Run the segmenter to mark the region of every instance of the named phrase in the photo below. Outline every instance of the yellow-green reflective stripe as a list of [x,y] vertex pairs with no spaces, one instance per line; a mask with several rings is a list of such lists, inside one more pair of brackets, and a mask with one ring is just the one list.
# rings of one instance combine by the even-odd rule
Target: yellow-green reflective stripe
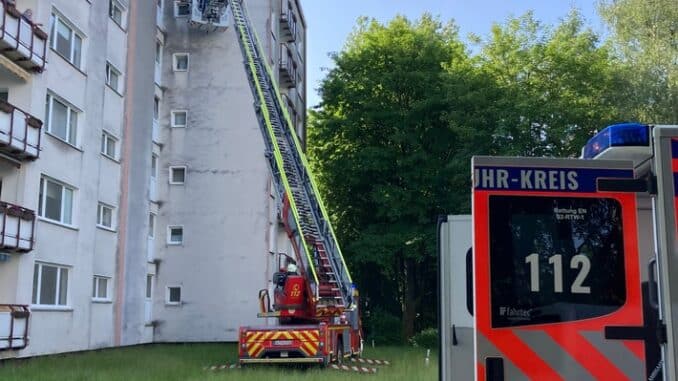
[[[301,145],[297,137],[296,132],[292,131],[291,135],[295,143],[295,148],[298,153],[307,172],[313,190],[316,196],[316,199],[320,206],[321,212],[329,227],[333,239],[348,278],[350,283],[352,283],[352,279],[341,250],[323,201],[318,190],[314,177],[311,171],[305,155],[301,149]],[[281,107],[288,126],[292,126],[291,119],[287,111],[286,107],[282,107],[283,103],[277,83],[272,81],[276,97]],[[273,78],[272,73],[267,63],[264,66],[270,77]],[[257,35],[255,32],[255,38],[257,41],[257,46],[261,46]]]
[[[253,56],[245,39],[246,32],[241,22],[237,24],[240,31],[240,39],[244,46],[250,70],[255,81],[255,86],[264,118],[269,136],[274,147],[274,158],[280,170],[281,177],[285,191],[288,195],[288,200],[293,213],[299,234],[303,249],[308,259],[309,266],[316,284],[318,283],[318,279],[309,250],[307,246],[304,237],[300,235],[303,231],[300,225],[300,218],[284,169],[282,162],[282,158],[278,144],[270,120],[269,112],[264,99],[261,87],[259,86],[258,77],[254,63]],[[262,64],[272,79],[271,72],[267,64],[262,59]],[[271,81],[274,86],[276,97],[280,99],[277,86],[274,81]],[[259,41],[255,31],[253,31],[257,45]],[[243,15],[244,21],[244,14],[241,7],[240,11]]]

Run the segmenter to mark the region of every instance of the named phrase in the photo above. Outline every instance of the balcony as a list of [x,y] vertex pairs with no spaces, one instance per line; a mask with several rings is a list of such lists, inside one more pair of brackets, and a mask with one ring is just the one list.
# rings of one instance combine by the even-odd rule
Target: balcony
[[160,130],[159,123],[157,119],[153,119],[152,126],[152,141],[159,144],[160,142]]
[[295,91],[296,99],[295,97],[295,102],[297,110],[302,114],[305,114],[306,110],[304,102],[300,92],[299,91]]
[[157,184],[156,177],[151,177],[151,179],[149,185],[149,198],[151,202],[156,202],[158,201],[157,188]]
[[290,95],[286,94],[283,94],[283,100],[285,105],[292,124],[290,127],[294,129],[296,125],[297,115],[297,111],[294,106],[294,104],[291,97],[290,98],[291,92]]
[[0,0],[0,49],[5,57],[24,69],[36,72],[42,72],[46,64],[47,34],[26,17],[23,16],[15,6],[8,4],[8,0]]
[[285,87],[290,88],[296,86],[297,76],[296,64],[293,58],[292,53],[287,45],[288,44],[281,44],[279,67],[280,83],[281,87]]
[[0,304],[0,351],[5,350],[17,350],[25,348],[28,344],[28,328],[30,315],[30,311],[27,305],[4,304]]
[[20,206],[0,201],[0,251],[22,253],[30,252],[33,248],[35,225],[35,212]]
[[4,154],[21,161],[34,160],[39,157],[41,140],[40,136],[40,132],[43,122],[36,118],[7,102],[0,100],[0,153]]
[[[290,88],[287,95],[289,104],[299,113],[305,112],[304,104],[301,96],[301,92],[296,88]],[[297,75],[298,81],[300,81],[301,75],[300,71],[297,71]]]
[[154,82],[157,86],[161,86],[162,85],[161,78],[161,67],[160,63],[156,61],[154,67]]
[[156,26],[162,30],[165,30],[165,27],[163,19],[163,1],[161,0],[155,0],[157,1],[156,6]]
[[295,14],[291,4],[290,5],[290,0],[282,0],[281,5],[280,30],[279,37],[281,41],[286,42],[292,42],[295,40],[297,32],[297,23]]

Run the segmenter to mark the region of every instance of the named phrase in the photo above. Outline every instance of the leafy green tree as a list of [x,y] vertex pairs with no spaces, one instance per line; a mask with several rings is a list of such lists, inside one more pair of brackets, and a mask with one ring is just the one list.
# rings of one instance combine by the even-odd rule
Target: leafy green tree
[[532,14],[528,13],[521,17],[509,19],[504,25],[495,24],[487,41],[481,44],[481,51],[478,57],[482,70],[495,80],[503,95],[499,107],[501,114],[495,137],[500,153],[524,156],[575,156],[589,137],[597,130],[611,123],[636,117],[620,106],[622,96],[619,89],[629,87],[609,46],[599,43],[598,37],[589,29],[584,28],[580,15],[574,11],[555,28],[547,28],[534,19]]
[[627,78],[633,83],[626,93],[629,107],[636,108],[642,119],[648,123],[678,124],[678,5],[675,0],[605,0],[600,3],[599,10],[602,17],[608,24],[613,32],[611,37],[617,52],[623,61]]
[[321,85],[322,102],[318,110],[311,112],[308,132],[309,154],[320,176],[320,182],[353,274],[372,308],[378,306],[385,311],[403,317],[403,335],[408,338],[418,329],[435,322],[436,273],[435,231],[433,221],[438,213],[468,211],[469,171],[468,167],[471,144],[479,154],[491,141],[481,138],[491,125],[482,113],[492,98],[469,59],[453,24],[444,25],[427,14],[413,22],[399,16],[386,25],[363,18],[341,52],[333,57],[335,65]]
[[554,28],[545,28],[529,14],[494,26],[486,41],[479,40],[479,53],[473,57],[459,39],[454,24],[444,24],[429,15],[414,21],[399,16],[385,25],[363,17],[341,52],[333,56],[334,66],[320,85],[322,100],[318,108],[309,112],[308,151],[351,271],[371,310],[385,316],[402,316],[402,335],[407,338],[436,322],[436,275],[435,216],[445,213],[468,213],[470,208],[470,160],[472,155],[575,156],[594,131],[612,122],[636,118],[622,91],[630,86],[611,47],[600,43],[596,35],[584,26],[579,15],[574,12]]

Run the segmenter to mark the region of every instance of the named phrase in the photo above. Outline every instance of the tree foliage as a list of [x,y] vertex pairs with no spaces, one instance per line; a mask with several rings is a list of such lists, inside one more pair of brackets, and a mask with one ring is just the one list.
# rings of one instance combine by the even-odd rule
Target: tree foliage
[[678,124],[678,5],[675,0],[606,0],[600,3],[600,14],[612,29],[612,40],[617,52],[624,63],[623,68],[632,85],[625,90],[628,101],[627,106],[635,108],[643,120],[649,123]]
[[619,88],[624,88],[627,82],[618,69],[618,64],[608,44],[600,44],[596,35],[590,30],[585,28],[578,13],[573,11],[561,24],[552,29],[543,26],[529,13],[519,18],[510,19],[505,25],[494,25],[489,40],[483,44],[479,58],[481,67],[487,75],[495,80],[504,93],[500,104],[501,116],[495,132],[496,143],[504,154],[527,156],[576,156],[585,142],[596,130],[620,118],[632,120],[634,116],[619,108]]

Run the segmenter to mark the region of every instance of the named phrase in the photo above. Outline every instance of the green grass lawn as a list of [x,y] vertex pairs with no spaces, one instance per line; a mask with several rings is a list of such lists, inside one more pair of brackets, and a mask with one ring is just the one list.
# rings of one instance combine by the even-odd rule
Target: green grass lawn
[[428,366],[425,365],[425,350],[411,347],[387,347],[365,350],[364,357],[391,361],[393,365],[379,367],[377,375],[354,374],[327,369],[313,367],[306,369],[292,367],[262,366],[241,369],[214,371],[204,370],[205,366],[232,363],[237,360],[236,344],[187,344],[183,345],[154,345],[41,357],[24,360],[11,360],[0,363],[0,381],[49,381],[91,380],[96,381],[119,380],[129,381],[138,380],[199,380],[288,381],[320,380],[324,381],[373,380],[403,381],[438,380],[437,360],[433,354]]

